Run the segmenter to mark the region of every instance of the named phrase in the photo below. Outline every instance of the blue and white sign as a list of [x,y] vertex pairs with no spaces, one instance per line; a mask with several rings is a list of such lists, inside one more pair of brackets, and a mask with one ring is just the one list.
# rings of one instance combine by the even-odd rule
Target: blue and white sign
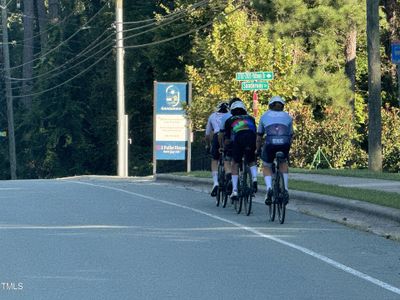
[[188,123],[186,117],[186,113],[183,106],[188,102],[188,83],[163,83],[155,82],[155,116],[154,120],[155,124],[155,160],[185,160],[187,147],[186,146],[188,139]]
[[400,64],[400,41],[393,41],[391,45],[391,57],[392,63],[396,64]]
[[157,83],[156,95],[157,94],[156,104],[157,102],[156,110],[156,114],[182,114],[180,115],[186,114],[182,105],[187,104],[188,99],[187,95],[187,91],[188,83]]

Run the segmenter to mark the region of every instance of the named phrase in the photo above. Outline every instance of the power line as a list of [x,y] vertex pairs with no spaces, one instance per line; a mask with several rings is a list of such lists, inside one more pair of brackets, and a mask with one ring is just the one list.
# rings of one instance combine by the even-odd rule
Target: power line
[[14,96],[14,98],[18,98],[29,97],[37,96],[56,89],[66,84],[79,77],[88,71],[93,67],[103,60],[106,56],[112,52],[112,50],[111,50],[107,52],[101,57],[92,64],[82,71],[69,79],[51,88],[44,90],[40,92],[22,95],[16,96]]
[[[172,19],[164,23],[159,24],[159,25],[144,31],[142,31],[138,33],[125,37],[124,36],[124,40],[127,40],[132,38],[135,37],[139,36],[148,32],[154,31],[159,28],[170,24],[181,19],[185,17],[185,15],[183,15],[178,18],[174,19]],[[124,32],[128,32],[133,30],[131,29],[127,29],[129,30],[124,30]],[[207,2],[209,1],[205,1],[203,2]]]
[[10,68],[10,70],[14,70],[19,68],[36,61],[41,59],[52,53],[63,45],[74,37],[84,28],[96,17],[104,10],[108,3],[108,0],[99,11],[94,15],[83,25],[74,33],[65,40],[55,47],[51,49],[42,55],[30,61],[24,63],[20,65],[13,67]]
[[[202,4],[206,4],[212,0],[204,0],[199,2],[198,2],[183,10],[179,10],[167,15],[162,17],[163,18],[172,18],[176,15],[187,13],[189,11],[198,7],[204,6],[206,6]],[[157,18],[151,18],[153,19],[140,20],[138,21],[124,22],[124,25],[137,24],[146,23],[152,21],[154,22],[152,23],[156,23],[160,20]]]
[[[24,81],[29,81],[35,79],[44,77],[49,74],[53,73],[65,66],[75,61],[79,58],[99,47],[100,45],[104,43],[110,39],[110,37],[114,35],[113,33],[104,38],[101,42],[97,43],[105,34],[109,32],[110,28],[108,28],[99,36],[84,49],[73,57],[73,58],[68,60],[61,65],[46,72],[40,74],[29,78],[18,78],[12,77],[10,78],[14,83]],[[95,53],[86,58],[85,60],[78,63],[65,69],[58,73],[52,76],[47,78],[48,79],[53,78],[65,72],[74,68],[90,58],[94,56],[103,50],[112,46],[112,44],[109,44],[103,48]]]
[[[148,43],[136,45],[126,46],[123,48],[128,49],[140,48],[144,47],[151,46],[167,42],[183,37],[202,29],[207,27],[211,25],[218,20],[211,20],[205,24],[186,32],[173,37],[168,38],[158,41],[156,41]],[[227,16],[233,13],[243,6],[239,6],[225,15]]]
[[[40,36],[42,34],[49,31],[54,27],[63,23],[68,19],[75,13],[73,12],[72,12],[63,19],[53,24],[50,24],[47,29],[43,30],[42,32],[37,34],[32,37],[25,39],[19,40],[15,40],[12,42],[10,43],[14,43],[18,45],[23,45],[24,42],[35,38]],[[26,15],[17,13],[13,13],[9,12],[12,14],[17,14],[22,16],[31,17]],[[34,17],[33,17],[31,18],[36,18]],[[47,17],[46,20],[48,20]]]

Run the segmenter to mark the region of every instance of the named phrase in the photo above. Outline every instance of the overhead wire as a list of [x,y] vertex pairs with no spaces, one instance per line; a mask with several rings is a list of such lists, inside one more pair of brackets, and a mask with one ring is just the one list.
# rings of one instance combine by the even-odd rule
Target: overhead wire
[[[49,74],[53,73],[67,65],[75,61],[81,57],[91,52],[110,39],[110,37],[114,36],[114,33],[109,35],[101,41],[102,42],[97,43],[103,36],[109,32],[110,28],[107,28],[104,32],[93,41],[84,49],[77,54],[72,58],[68,60],[59,66],[38,75],[27,78],[22,78],[10,77],[9,79],[13,81],[13,83],[18,82],[24,81],[28,81],[44,77]],[[79,65],[84,62],[84,61],[78,63],[63,70],[54,76],[46,78],[48,79],[53,78]],[[113,45],[113,44],[109,43],[108,45],[97,52],[91,55],[85,59],[85,61],[105,49]]]
[[60,43],[55,47],[38,57],[34,59],[24,63],[17,66],[11,67],[10,70],[14,70],[41,59],[52,53],[58,49],[78,34],[84,28],[105,9],[108,3],[108,0],[99,11],[96,13],[85,23],[79,29],[66,39]]
[[[220,20],[221,16],[215,17],[210,21],[198,27],[178,35],[158,41],[147,43],[135,45],[126,46],[123,48],[129,49],[146,47],[155,45],[171,41],[182,37],[198,31],[209,26],[215,22]],[[15,98],[21,98],[29,96],[34,97],[32,96],[37,96],[53,90],[65,85],[66,84],[77,78],[85,73],[100,62],[109,54],[113,51],[109,50],[102,56],[89,66],[82,71],[70,78],[57,85],[39,92],[23,95],[15,96]],[[238,10],[242,6],[239,6],[233,10],[225,15],[226,16],[231,14]],[[103,47],[100,52],[106,48],[107,47]],[[218,14],[220,15],[222,11]],[[97,53],[100,51],[96,52]]]
[[56,89],[68,83],[84,74],[88,71],[93,67],[102,61],[108,55],[113,51],[111,50],[110,50],[107,52],[97,60],[89,66],[83,70],[79,73],[59,84],[50,88],[43,90],[39,92],[29,94],[14,96],[12,97],[15,98],[32,97],[37,96]]

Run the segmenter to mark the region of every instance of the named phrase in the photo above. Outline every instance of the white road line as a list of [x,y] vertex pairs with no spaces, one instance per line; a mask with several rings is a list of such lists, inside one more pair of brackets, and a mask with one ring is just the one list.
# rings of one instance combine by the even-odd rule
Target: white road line
[[265,234],[256,229],[218,216],[198,209],[163,200],[137,193],[128,191],[122,189],[106,186],[83,182],[73,181],[68,181],[74,183],[118,191],[124,193],[143,198],[149,200],[158,202],[188,210],[210,217],[235,226],[241,229],[252,233],[260,237],[271,240],[296,250],[313,257],[330,265],[354,276],[372,283],[378,286],[394,293],[400,295],[400,288],[398,288],[366,274],[347,266],[325,256],[304,247],[283,240],[268,234]]

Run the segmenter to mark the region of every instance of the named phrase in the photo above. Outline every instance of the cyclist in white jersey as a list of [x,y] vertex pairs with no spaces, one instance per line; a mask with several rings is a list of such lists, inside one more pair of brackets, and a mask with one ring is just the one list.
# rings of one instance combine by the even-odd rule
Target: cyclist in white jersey
[[213,187],[211,192],[211,196],[214,197],[217,195],[218,185],[218,162],[221,154],[220,149],[218,138],[218,134],[220,130],[221,126],[223,126],[222,122],[228,117],[228,119],[231,115],[229,112],[229,104],[225,102],[222,102],[217,105],[216,110],[209,116],[208,121],[206,127],[206,150],[212,155],[211,168],[212,175],[213,181]]
[[261,157],[263,162],[263,173],[265,182],[267,189],[267,193],[265,197],[265,204],[270,205],[272,202],[272,165],[276,152],[280,151],[284,153],[286,159],[280,166],[280,171],[283,173],[285,189],[284,201],[288,201],[289,197],[288,190],[288,164],[289,152],[293,135],[293,119],[287,112],[283,111],[285,103],[284,99],[279,96],[273,96],[269,102],[269,110],[264,113],[261,117],[257,131],[257,152],[260,153],[262,142],[262,136],[266,136],[264,145],[261,153]]

